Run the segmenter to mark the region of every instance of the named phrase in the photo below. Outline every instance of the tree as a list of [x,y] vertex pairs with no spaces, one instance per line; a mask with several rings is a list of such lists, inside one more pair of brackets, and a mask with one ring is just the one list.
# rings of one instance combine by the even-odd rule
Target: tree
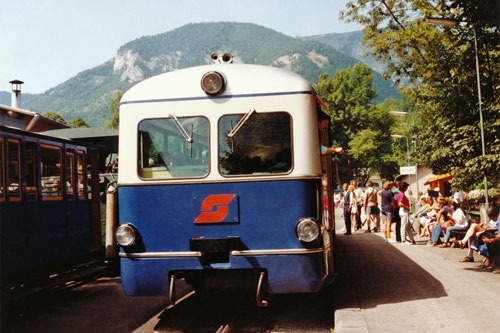
[[43,113],[43,117],[44,116],[55,121],[63,124],[67,124],[66,120],[64,119],[62,115],[56,112],[51,110],[47,110],[47,111]]
[[120,103],[122,96],[122,95],[121,91],[117,91],[114,96],[112,100],[109,108],[110,114],[108,123],[105,126],[105,128],[116,129],[120,128],[119,127],[119,111]]
[[74,128],[90,128],[91,126],[80,117],[78,117],[74,119],[68,123]]
[[[397,82],[407,81],[407,85],[403,90],[408,99],[414,100],[418,118],[416,122],[417,130],[413,133],[417,136],[421,161],[431,167],[435,173],[451,172],[454,177],[453,186],[471,190],[486,174],[497,187],[500,181],[500,114],[499,110],[500,72],[500,48],[498,28],[499,9],[495,0],[473,2],[464,0],[448,1],[426,1],[414,0],[400,1],[378,0],[351,0],[341,15],[347,22],[354,21],[365,26],[364,42],[370,49],[369,53],[387,64],[385,77],[391,77]],[[479,113],[474,42],[475,33],[477,37],[480,68],[486,156],[482,156],[480,141]],[[442,17],[462,22],[455,28],[428,25],[424,19],[428,17]]]
[[318,84],[313,87],[327,105],[330,111],[331,125],[333,136],[332,146],[342,146],[346,152],[340,156],[332,156],[338,161],[340,178],[346,181],[355,178],[359,178],[362,184],[366,183],[370,176],[377,173],[392,178],[395,172],[396,164],[392,158],[390,135],[390,129],[394,120],[389,116],[387,109],[375,107],[374,103],[376,92],[372,85],[372,78],[371,69],[363,64],[357,64],[352,67],[336,72],[333,78],[329,78],[326,72],[320,75]]

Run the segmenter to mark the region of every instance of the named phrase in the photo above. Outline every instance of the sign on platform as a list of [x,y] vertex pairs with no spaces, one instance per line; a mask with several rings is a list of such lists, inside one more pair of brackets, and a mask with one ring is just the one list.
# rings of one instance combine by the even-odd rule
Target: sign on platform
[[417,173],[417,166],[407,166],[405,167],[400,167],[400,174],[403,175],[412,175]]

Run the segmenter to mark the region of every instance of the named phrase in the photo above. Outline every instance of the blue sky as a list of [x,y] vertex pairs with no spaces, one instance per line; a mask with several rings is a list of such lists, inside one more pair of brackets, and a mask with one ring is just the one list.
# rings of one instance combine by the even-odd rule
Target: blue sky
[[114,57],[117,50],[120,46],[134,39],[147,35],[153,35],[169,31],[189,23],[226,21],[255,23],[275,30],[290,36],[306,36],[327,33],[349,32],[362,29],[359,25],[342,23],[338,18],[338,12],[343,9],[347,0],[223,0],[84,0],[8,0],[1,3],[0,18],[0,90],[11,91],[10,80],[17,79],[24,81],[23,92],[40,93],[63,82],[84,70],[97,66]]

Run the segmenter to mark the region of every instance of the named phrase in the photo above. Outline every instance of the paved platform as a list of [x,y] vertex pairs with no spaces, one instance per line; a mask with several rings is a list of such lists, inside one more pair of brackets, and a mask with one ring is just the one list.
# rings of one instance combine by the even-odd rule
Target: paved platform
[[430,247],[426,245],[426,240],[416,236],[417,245],[406,245],[398,243],[386,243],[382,233],[367,233],[363,231],[347,236],[343,235],[343,221],[340,210],[336,211],[337,236],[336,241],[336,258],[337,278],[335,284],[335,332],[498,332],[500,328],[500,271],[487,272],[479,266],[483,259],[475,253],[475,263],[460,263],[459,260],[467,254],[467,249]]

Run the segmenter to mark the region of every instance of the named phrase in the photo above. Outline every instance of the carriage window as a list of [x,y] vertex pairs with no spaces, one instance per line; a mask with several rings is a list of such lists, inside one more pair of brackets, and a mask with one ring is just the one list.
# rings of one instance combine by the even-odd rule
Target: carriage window
[[25,154],[26,174],[26,200],[37,200],[37,181],[36,158],[37,144],[33,142],[26,142]]
[[[289,114],[285,112],[265,113],[253,113],[223,116],[219,122],[219,169],[222,175],[252,175],[288,173],[292,167],[291,138],[291,119]],[[247,120],[239,121],[247,115]],[[233,130],[238,125],[239,129]]]
[[77,154],[77,177],[78,191],[78,195],[80,199],[85,199],[86,176],[85,171],[85,163],[84,158],[85,156],[83,151],[78,151]]
[[8,165],[7,170],[7,183],[9,196],[10,200],[15,201],[20,200],[21,196],[20,185],[20,144],[19,140],[8,140],[8,156],[7,161]]
[[3,167],[4,163],[4,142],[3,138],[0,138],[0,201],[4,201],[5,197],[4,184],[5,183],[4,176],[4,171]]
[[61,169],[62,163],[62,153],[61,148],[47,145],[41,145],[40,157],[41,161],[42,187],[42,196],[44,200],[53,200],[62,199],[62,174]]
[[75,189],[75,156],[73,152],[66,151],[66,156],[66,193],[68,198],[74,198],[75,192],[74,187]]
[[152,119],[143,120],[139,125],[138,168],[139,176],[145,179],[191,178],[200,178],[206,176],[209,171],[209,124],[207,119],[203,117],[170,117],[172,118]]

